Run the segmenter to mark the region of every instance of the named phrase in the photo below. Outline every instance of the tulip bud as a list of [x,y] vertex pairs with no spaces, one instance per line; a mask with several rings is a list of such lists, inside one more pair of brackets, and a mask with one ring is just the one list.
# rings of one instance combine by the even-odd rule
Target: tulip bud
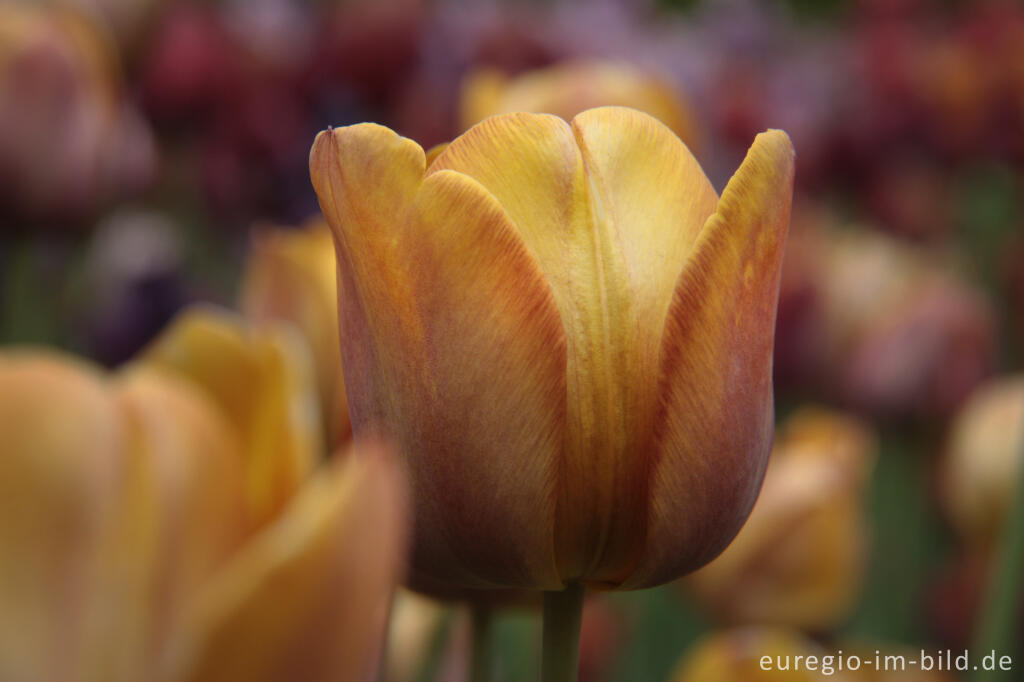
[[245,316],[261,324],[274,321],[291,323],[303,334],[312,351],[328,443],[336,447],[352,436],[341,364],[340,341],[338,335],[336,271],[333,241],[326,223],[318,221],[296,230],[261,228],[256,232],[242,285],[240,306]]
[[946,516],[964,540],[977,547],[990,548],[996,543],[1008,515],[1021,477],[1019,472],[1024,463],[1024,374],[992,379],[977,389],[966,402],[953,421],[939,477],[939,494]]
[[493,69],[482,68],[470,74],[463,83],[461,101],[461,126],[464,130],[490,116],[520,111],[550,113],[567,120],[588,109],[608,105],[628,106],[652,115],[666,125],[693,149],[698,140],[698,132],[691,106],[674,88],[660,78],[625,63],[598,61],[575,61],[526,72],[512,79]]
[[794,152],[784,132],[760,134],[720,200],[691,153],[667,127],[637,110],[607,106],[581,113],[570,124],[552,115],[518,114],[491,117],[455,140],[426,168],[423,148],[379,125],[362,124],[320,133],[310,157],[312,179],[337,245],[341,352],[353,432],[382,432],[395,438],[412,483],[415,514],[413,574],[458,587],[560,590],[573,581],[609,588],[635,588],[663,583],[704,565],[727,545],[748,515],[763,477],[773,428],[771,355],[780,262],[789,220]]
[[734,541],[716,560],[684,579],[682,584],[717,618],[730,624],[761,623],[824,631],[839,624],[856,601],[862,579],[867,545],[867,526],[863,506],[864,489],[875,461],[875,438],[868,426],[852,418],[816,409],[804,409],[789,419],[777,437],[761,493],[749,519]]

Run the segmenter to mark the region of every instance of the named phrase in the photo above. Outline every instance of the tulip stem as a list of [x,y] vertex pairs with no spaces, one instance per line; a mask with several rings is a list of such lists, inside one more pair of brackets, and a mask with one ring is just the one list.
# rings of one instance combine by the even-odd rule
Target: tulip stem
[[474,604],[471,608],[472,631],[471,635],[472,639],[469,682],[494,682],[494,653],[492,643],[493,612],[490,606]]
[[544,593],[541,675],[541,682],[577,682],[579,643],[584,593],[584,586],[579,583],[570,583],[564,591],[549,591]]
[[[1022,593],[1021,576],[1024,572],[1024,438],[1021,438],[1018,448],[1022,465],[1014,500],[1002,533],[1001,550],[996,554],[990,585],[975,635],[974,647],[977,657],[994,654],[997,661],[1004,655],[1011,656],[1016,671],[1020,663],[1012,650],[1017,639],[1014,633],[1019,626],[1019,617]],[[972,679],[976,682],[1007,679],[1009,675],[1004,671],[985,671],[980,667]]]

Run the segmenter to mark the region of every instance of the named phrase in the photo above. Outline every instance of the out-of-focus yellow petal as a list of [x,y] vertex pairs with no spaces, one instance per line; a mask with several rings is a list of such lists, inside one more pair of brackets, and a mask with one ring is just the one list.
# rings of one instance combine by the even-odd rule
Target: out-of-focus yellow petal
[[253,539],[205,589],[188,620],[182,640],[169,660],[166,679],[182,681],[310,682],[363,679],[375,661],[383,632],[392,591],[400,577],[405,539],[405,493],[398,466],[384,447],[364,443],[348,456],[337,458],[312,478],[282,515]]
[[[484,67],[469,73],[462,82],[459,106],[460,127],[465,130],[493,115],[523,111],[558,114],[548,108],[540,109],[522,106],[509,109],[504,101],[510,79],[502,72],[490,67]],[[514,103],[520,105],[521,101]]]
[[323,450],[322,433],[309,351],[299,337],[285,328],[257,327],[230,313],[212,308],[197,308],[185,312],[146,350],[137,362],[180,373],[200,386],[223,411],[238,433],[245,458],[245,485],[251,522],[255,527],[264,524],[285,504]]
[[996,545],[1012,509],[1024,460],[1021,449],[1024,444],[1024,373],[992,379],[973,392],[953,421],[939,476],[939,498],[948,519],[964,541],[974,546],[989,550]]
[[[140,622],[131,625],[131,631],[108,637],[124,644],[124,637],[140,633],[149,638],[144,646],[137,647],[147,664],[158,658],[186,603],[240,545],[248,529],[244,491],[244,462],[237,435],[221,411],[203,391],[176,373],[145,367],[135,367],[121,375],[118,385],[120,398],[135,426],[135,446],[150,465],[156,483],[150,493],[157,517],[154,530],[156,542],[147,593],[138,600],[146,611]],[[123,587],[112,583],[100,597],[105,599]]]
[[722,195],[715,213],[708,219],[681,274],[666,322],[661,357],[661,394],[665,419],[658,429],[658,455],[652,463],[651,499],[645,551],[640,564],[628,584],[635,587],[655,584],[698,567],[720,552],[741,526],[755,500],[767,462],[773,434],[772,353],[779,274],[791,207],[794,155],[788,136],[779,130],[760,134]]
[[242,286],[240,306],[246,317],[262,324],[274,321],[284,321],[294,324],[305,336],[313,354],[328,442],[333,447],[347,441],[351,434],[341,361],[337,314],[337,276],[333,242],[329,228],[323,220],[316,220],[300,229],[259,228],[254,236],[251,253]]
[[[527,253],[503,209],[479,183],[459,173],[438,170],[424,180],[424,155],[417,145],[380,126],[365,124],[319,134],[310,158],[313,181],[338,245],[341,336],[351,414],[354,430],[386,429],[396,437],[416,492],[414,566],[434,575],[447,575],[460,586],[561,586],[553,564],[552,543],[557,457],[561,448],[565,409],[564,343],[555,305],[535,260]],[[486,507],[488,514],[465,513]]]
[[847,616],[859,592],[867,547],[863,492],[875,459],[875,438],[868,426],[851,417],[814,408],[804,408],[787,420],[776,441],[758,501],[742,530],[724,552],[708,565],[682,580],[693,596],[721,620],[731,623],[755,623],[781,625],[813,631],[827,631]]
[[100,626],[92,609],[93,588],[101,581],[104,548],[112,541],[111,528],[124,495],[123,459],[131,444],[118,405],[93,368],[55,354],[18,351],[0,354],[0,519],[0,679],[24,682],[39,680],[91,679],[91,631]]
[[563,63],[510,78],[497,71],[487,68],[471,73],[463,84],[460,107],[462,127],[466,129],[490,116],[521,111],[553,114],[567,120],[588,109],[606,106],[631,107],[651,115],[663,123],[690,146],[696,142],[697,132],[693,114],[688,104],[665,80],[628,64],[601,60],[580,60]]

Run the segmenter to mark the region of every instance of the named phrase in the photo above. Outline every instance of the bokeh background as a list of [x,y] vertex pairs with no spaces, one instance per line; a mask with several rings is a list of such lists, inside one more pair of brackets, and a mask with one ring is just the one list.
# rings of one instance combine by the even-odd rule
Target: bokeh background
[[[1024,456],[1024,71],[1024,8],[1017,2],[914,0],[712,0],[508,2],[249,0],[78,0],[22,3],[4,0],[0,8],[0,345],[54,345],[114,367],[141,352],[186,306],[203,301],[238,309],[256,241],[314,230],[318,212],[306,165],[313,137],[320,129],[363,121],[381,122],[427,147],[452,139],[480,117],[506,110],[533,109],[567,115],[602,102],[635,106],[657,115],[685,139],[720,192],[758,131],[782,127],[792,138],[798,158],[792,229],[783,278],[776,343],[777,455],[751,525],[717,565],[675,586],[598,598],[588,606],[583,637],[583,677],[592,680],[669,680],[683,655],[734,658],[738,647],[714,649],[710,632],[758,647],[776,630],[725,630],[737,626],[786,626],[789,639],[766,647],[962,649],[971,643]],[[462,607],[401,602],[393,633],[394,679],[457,679],[466,623]],[[530,609],[513,609],[496,620],[502,680],[532,679],[539,625]],[[1020,627],[1008,653],[1021,668],[1024,652]]]

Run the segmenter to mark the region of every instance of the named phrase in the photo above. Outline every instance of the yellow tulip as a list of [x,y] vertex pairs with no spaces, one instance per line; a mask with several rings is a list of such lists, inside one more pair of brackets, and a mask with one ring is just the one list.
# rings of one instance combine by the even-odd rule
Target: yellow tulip
[[422,147],[379,125],[361,124],[319,133],[309,159],[313,182],[337,245],[342,357],[354,433],[381,431],[395,437],[412,484],[415,515],[413,572],[453,586],[559,590],[570,583],[629,588],[659,584],[697,568],[720,552],[742,525],[758,492],[773,434],[771,356],[780,262],[789,221],[794,153],[785,132],[760,134],[720,199],[692,155],[667,127],[637,110],[609,107],[586,111],[568,123],[552,115],[516,114],[492,117],[453,141],[427,168]]
[[868,426],[853,418],[808,407],[792,416],[778,435],[760,495],[749,519],[734,541],[718,558],[682,581],[687,590],[715,616],[728,623],[761,623],[824,631],[839,624],[856,602],[863,575],[867,546],[867,523],[864,510],[864,491],[876,458],[875,437]]
[[1024,460],[1024,375],[1019,374],[993,379],[979,387],[969,398],[954,419],[939,476],[940,499],[947,517],[964,540],[979,549],[988,550],[995,546],[1011,510]]
[[247,460],[245,488],[252,522],[257,526],[273,517],[290,498],[324,452],[321,424],[309,349],[298,335],[281,326],[251,325],[235,313],[210,306],[196,306],[185,311],[133,362],[176,373],[190,380],[212,399],[242,438],[242,448]]
[[263,528],[254,528],[247,512],[245,440],[205,390],[176,373],[137,363],[114,376],[57,353],[25,350],[0,352],[0,599],[0,679],[13,682],[158,680],[170,682],[229,680],[265,681],[354,679],[373,662],[375,639],[400,566],[404,522],[400,474],[388,453],[373,443],[317,472]]
[[670,128],[693,150],[697,142],[698,132],[694,115],[688,102],[665,80],[627,63],[599,60],[578,60],[536,70],[511,78],[494,69],[484,68],[471,73],[463,83],[460,107],[461,125],[464,130],[490,116],[522,111],[554,114],[567,120],[588,109],[608,105],[629,106],[654,116]]
[[280,321],[295,325],[309,343],[313,356],[328,442],[335,447],[350,439],[351,432],[341,364],[340,343],[338,335],[336,269],[333,243],[329,228],[323,220],[315,220],[299,229],[278,229],[263,227],[256,232],[242,285],[240,307],[245,316],[258,322]]

